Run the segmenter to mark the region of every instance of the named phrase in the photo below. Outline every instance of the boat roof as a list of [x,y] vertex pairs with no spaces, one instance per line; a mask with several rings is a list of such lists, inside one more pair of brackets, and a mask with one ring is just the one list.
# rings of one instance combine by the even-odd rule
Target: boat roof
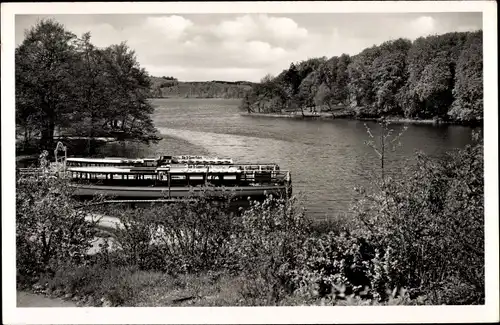
[[129,168],[122,168],[110,166],[111,167],[93,167],[90,166],[86,167],[68,167],[67,170],[71,172],[79,172],[110,173],[117,173],[115,174],[124,173],[131,173],[131,169]]
[[123,162],[128,161],[128,159],[120,158],[84,158],[70,157],[72,158],[67,158],[67,161],[78,162],[84,162],[103,163],[119,163]]
[[159,169],[153,168],[149,169],[141,168],[122,168],[110,166],[111,167],[69,167],[67,170],[70,172],[95,173],[112,174],[135,174],[140,173],[144,174],[151,173],[149,174],[155,173],[159,171],[168,171],[171,173],[205,173],[209,172],[222,173],[237,173],[242,172],[235,167],[231,168],[214,168],[210,167],[196,168],[188,168],[184,167],[180,168],[157,168]]

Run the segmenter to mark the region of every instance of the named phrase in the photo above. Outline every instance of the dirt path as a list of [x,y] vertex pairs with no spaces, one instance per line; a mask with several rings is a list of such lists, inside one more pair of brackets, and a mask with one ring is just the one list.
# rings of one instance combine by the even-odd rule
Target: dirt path
[[24,292],[17,291],[17,307],[21,308],[30,307],[78,307],[75,303],[63,300],[59,298],[50,298],[40,295]]

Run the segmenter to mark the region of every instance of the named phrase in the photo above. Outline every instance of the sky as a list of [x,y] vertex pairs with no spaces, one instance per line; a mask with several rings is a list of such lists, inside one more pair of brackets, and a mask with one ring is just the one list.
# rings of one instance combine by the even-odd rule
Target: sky
[[107,14],[15,15],[15,36],[16,46],[23,42],[25,31],[35,25],[39,19],[52,18],[61,23],[70,31],[79,36],[86,32],[91,32],[93,45],[104,47],[125,41],[135,52],[139,62],[152,76],[172,76],[184,81],[226,80],[231,81],[244,80],[256,82],[267,74],[276,75],[292,63],[315,57],[330,57],[344,53],[354,55],[366,48],[390,40],[402,37],[413,40],[421,36],[458,31],[474,31],[482,28],[482,12],[448,12],[444,13],[373,13],[261,14]]

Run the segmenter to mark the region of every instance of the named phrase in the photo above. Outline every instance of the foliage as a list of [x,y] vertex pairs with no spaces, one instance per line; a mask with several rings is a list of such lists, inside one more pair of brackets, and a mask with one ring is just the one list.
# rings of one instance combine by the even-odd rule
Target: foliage
[[97,306],[101,305],[103,301],[108,301],[111,306],[128,306],[132,301],[141,288],[135,283],[132,275],[137,272],[137,269],[130,267],[108,267],[100,263],[83,265],[74,265],[68,264],[61,267],[51,276],[43,275],[39,282],[44,283],[48,293],[58,296],[66,294],[77,297],[87,298],[87,303],[92,306]]
[[[388,299],[384,292],[396,288],[407,288],[412,296],[425,294],[434,297],[433,303],[481,303],[484,297],[484,193],[482,144],[478,142],[474,145],[450,154],[446,160],[434,160],[421,153],[416,155],[416,162],[404,171],[405,179],[395,180],[388,176],[378,181],[378,190],[373,192],[361,191],[362,197],[353,207],[356,216],[364,226],[359,229],[356,235],[366,239],[374,249],[376,254],[373,260],[372,285],[381,299]],[[454,295],[449,294],[436,300],[436,291],[441,292],[444,287],[452,288]],[[469,297],[462,297],[455,291],[465,286]]]
[[151,119],[153,108],[146,100],[149,93],[149,78],[146,71],[140,67],[133,52],[124,43],[100,49],[91,44],[90,33],[84,33],[81,38],[65,30],[64,26],[52,20],[42,20],[26,32],[26,38],[16,49],[16,124],[24,130],[25,141],[35,134],[41,134],[41,148],[52,148],[55,132],[75,136],[87,136],[91,138],[96,136],[115,137],[122,139],[132,139],[146,142],[159,140]]
[[[450,33],[419,38],[413,42],[401,38],[368,48],[353,56],[344,55],[327,58],[313,58],[297,63],[293,63],[273,80],[266,79],[267,89],[272,84],[286,94],[286,100],[273,101],[273,96],[254,96],[252,100],[244,99],[245,103],[242,108],[250,112],[255,111],[272,112],[284,110],[303,111],[305,107],[326,106],[331,110],[337,105],[344,105],[344,110],[348,112],[347,106],[354,108],[358,117],[404,116],[410,118],[438,119],[451,120],[457,122],[481,122],[483,109],[482,96],[482,32]],[[250,98],[260,90],[262,83],[253,86],[249,93]],[[260,110],[261,106],[265,106],[266,110]]]
[[35,27],[26,32],[24,42],[15,50],[16,86],[16,113],[17,123],[24,127],[27,133],[40,132],[42,145],[50,146],[56,126],[64,125],[66,115],[71,113],[73,97],[72,88],[72,82],[76,77],[72,67],[76,60],[75,49],[76,36],[65,30],[61,24],[51,21],[47,22],[41,22]]
[[250,283],[244,288],[244,294],[266,304],[274,304],[288,293],[292,292],[295,288],[291,277],[293,270],[299,266],[297,256],[301,246],[307,235],[310,224],[303,211],[297,204],[296,198],[276,197],[269,195],[263,202],[253,201],[249,208],[244,211],[241,217],[242,226],[233,241],[235,254],[241,270]]
[[16,183],[16,225],[17,269],[21,282],[27,282],[37,278],[42,272],[54,272],[61,265],[65,263],[72,263],[76,265],[86,263],[86,254],[91,245],[96,233],[93,223],[85,220],[85,215],[90,211],[85,206],[79,209],[75,209],[79,204],[71,198],[72,190],[65,181],[54,177],[48,172],[37,176],[24,176],[18,175]]
[[[201,196],[191,197],[189,201],[172,203],[167,207],[154,205],[142,208],[122,209],[113,208],[113,212],[104,210],[103,213],[116,215],[120,217],[122,226],[113,231],[114,239],[118,245],[120,263],[135,266],[143,270],[163,271],[173,275],[179,272],[194,272],[211,269],[228,268],[234,268],[234,262],[231,257],[230,236],[235,233],[238,226],[238,221],[229,210],[230,194],[217,201],[210,200],[210,191]],[[116,256],[106,256],[106,260],[115,263]]]
[[448,113],[453,119],[460,121],[482,121],[483,117],[483,77],[482,32],[476,32],[467,36],[466,42],[457,63],[456,74],[456,81],[453,93],[455,99],[451,109]]

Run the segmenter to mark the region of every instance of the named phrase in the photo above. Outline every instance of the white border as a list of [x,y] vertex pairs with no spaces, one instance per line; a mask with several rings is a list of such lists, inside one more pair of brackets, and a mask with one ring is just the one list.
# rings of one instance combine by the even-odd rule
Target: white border
[[[73,323],[88,324],[97,323],[104,324],[217,323],[221,324],[236,323],[313,323],[436,322],[476,322],[499,321],[498,242],[498,117],[497,28],[496,1],[414,1],[410,2],[348,1],[342,2],[233,2],[119,3],[6,3],[1,4],[2,56],[1,66],[2,94],[1,126],[2,144],[2,282],[3,322],[9,324],[23,323],[28,324],[68,324]],[[298,13],[353,12],[362,13],[431,12],[483,12],[484,52],[484,72],[485,90],[484,94],[485,116],[484,120],[485,162],[486,267],[486,306],[380,307],[240,307],[121,308],[16,308],[15,289],[15,222],[14,213],[15,191],[14,170],[15,166],[14,123],[14,29],[14,14],[89,14],[190,13]]]

